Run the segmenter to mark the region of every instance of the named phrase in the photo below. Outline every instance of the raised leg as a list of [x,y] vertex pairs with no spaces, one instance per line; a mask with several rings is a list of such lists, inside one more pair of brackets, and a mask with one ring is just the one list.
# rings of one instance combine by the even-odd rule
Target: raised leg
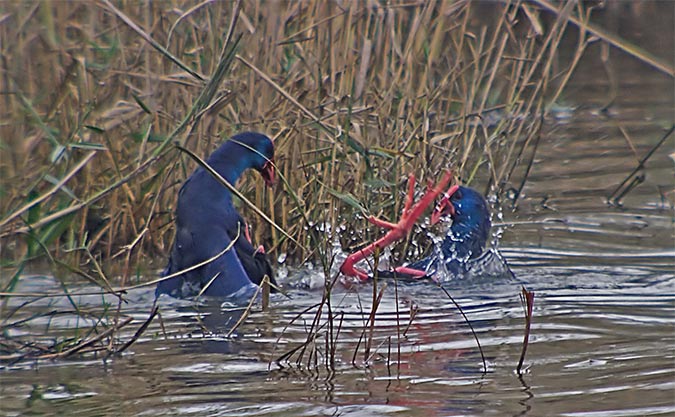
[[403,266],[401,267],[394,268],[395,272],[412,276],[416,278],[420,278],[425,276],[427,272]]
[[350,276],[354,276],[366,281],[369,277],[367,273],[354,267],[355,264],[371,255],[376,251],[382,250],[394,242],[403,238],[411,231],[414,224],[436,198],[448,185],[452,177],[451,171],[446,171],[446,173],[438,184],[434,188],[430,183],[425,194],[418,202],[413,205],[414,199],[414,193],[415,177],[411,174],[409,178],[408,191],[402,215],[398,223],[394,224],[371,216],[368,220],[376,225],[390,230],[384,236],[375,242],[356,252],[349,255],[342,265],[340,271],[345,275]]
[[455,209],[453,205],[450,200],[454,193],[459,189],[459,185],[454,185],[450,187],[436,207],[434,209],[431,216],[431,225],[434,225],[439,222],[442,216],[447,215],[455,216]]

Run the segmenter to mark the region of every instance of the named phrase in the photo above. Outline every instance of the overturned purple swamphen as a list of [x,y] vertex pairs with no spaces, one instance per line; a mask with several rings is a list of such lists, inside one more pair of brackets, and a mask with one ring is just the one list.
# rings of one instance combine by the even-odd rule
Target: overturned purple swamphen
[[412,272],[412,276],[432,276],[438,271],[443,269],[449,273],[456,276],[466,273],[473,260],[477,259],[483,254],[490,235],[491,223],[488,205],[484,197],[477,191],[469,187],[454,185],[446,193],[432,213],[431,224],[433,225],[439,222],[443,216],[449,215],[453,222],[440,245],[440,253],[434,253],[424,259],[411,263],[405,268]]
[[[234,207],[230,191],[203,167],[198,167],[179,190],[176,212],[176,234],[169,261],[162,276],[178,275],[159,282],[155,292],[157,296],[164,294],[179,298],[191,297],[200,294],[222,298],[247,299],[254,293],[266,274],[273,283],[273,272],[262,247],[254,248],[248,236],[246,224]],[[267,185],[272,185],[275,179],[274,158],[274,143],[265,134],[246,132],[234,136],[213,152],[206,162],[228,182],[233,185],[249,167],[259,171]]]
[[[462,276],[483,257],[492,263],[491,253],[487,253],[485,249],[490,233],[491,224],[489,208],[483,196],[472,188],[456,185],[450,186],[431,215],[431,225],[438,223],[444,216],[450,215],[452,224],[440,245],[439,249],[422,259],[392,270],[377,270],[378,276],[409,278],[435,277],[441,271],[453,276]],[[393,242],[406,236],[411,230],[413,225],[425,210],[449,183],[451,176],[448,171],[436,187],[429,185],[423,197],[413,205],[414,183],[414,176],[410,176],[408,193],[400,221],[396,225],[371,217],[367,219],[373,224],[390,229],[384,237],[347,257],[341,268],[341,272],[345,275],[367,280],[371,275],[355,267],[356,263],[377,251],[381,250]],[[497,263],[498,272],[511,275],[507,265],[500,258]]]

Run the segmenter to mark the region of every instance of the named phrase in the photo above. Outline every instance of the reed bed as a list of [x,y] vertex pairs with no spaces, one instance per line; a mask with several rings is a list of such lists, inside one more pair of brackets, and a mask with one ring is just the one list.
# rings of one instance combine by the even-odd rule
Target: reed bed
[[[179,186],[197,165],[177,144],[204,158],[227,137],[244,130],[258,130],[274,137],[280,185],[269,191],[253,173],[245,176],[237,187],[280,228],[271,227],[244,204],[240,207],[253,226],[253,240],[266,246],[273,259],[282,254],[292,262],[320,262],[331,290],[334,244],[349,252],[382,233],[365,221],[368,213],[396,221],[400,213],[409,173],[415,173],[421,188],[449,168],[461,180],[502,199],[508,189],[515,199],[525,183],[549,109],[560,96],[591,38],[587,28],[592,7],[574,1],[554,6],[545,1],[484,3],[465,1],[430,2],[322,1],[265,2],[256,0],[234,2],[212,1],[100,2],[8,2],[0,13],[3,106],[0,112],[0,257],[2,261],[2,295],[11,297],[19,276],[33,263],[46,262],[63,282],[91,282],[105,291],[154,279],[166,260],[172,239],[173,210]],[[576,53],[564,60],[558,53],[564,32],[578,31]]]

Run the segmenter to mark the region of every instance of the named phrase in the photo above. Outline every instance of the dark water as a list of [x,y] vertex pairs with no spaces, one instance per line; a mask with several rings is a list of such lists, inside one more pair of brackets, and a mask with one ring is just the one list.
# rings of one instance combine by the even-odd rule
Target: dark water
[[[270,312],[256,312],[230,337],[226,334],[241,313],[241,309],[222,309],[217,305],[192,306],[184,302],[165,303],[161,310],[165,334],[156,319],[141,339],[124,355],[104,361],[96,358],[17,363],[2,370],[2,414],[9,415],[26,413],[52,415],[359,415],[592,415],[605,416],[675,414],[674,302],[672,252],[635,252],[629,257],[607,254],[594,259],[573,251],[506,249],[519,281],[498,284],[485,282],[459,283],[447,287],[473,324],[486,356],[488,370],[484,372],[475,341],[453,304],[432,285],[419,284],[399,286],[398,312],[393,287],[388,287],[376,318],[371,352],[366,360],[363,344],[357,347],[372,299],[369,288],[334,295],[333,312],[343,312],[334,368],[317,367],[306,355],[299,365],[294,360],[275,363],[285,352],[305,341],[314,314],[301,312],[315,303],[319,293],[294,291],[292,300],[274,296]],[[514,372],[520,353],[524,323],[522,308],[517,298],[521,281],[536,293],[531,342],[526,362],[527,370],[520,379]],[[147,317],[152,298],[151,290],[134,291],[124,313],[141,321]],[[52,335],[60,329],[86,325],[61,319],[52,321]],[[326,330],[317,339],[318,362],[324,363]],[[32,278],[33,283],[44,289],[51,281]],[[51,308],[68,306],[64,300],[53,300]],[[45,323],[35,323],[32,328],[37,334]],[[84,298],[82,304],[93,304],[95,300]],[[411,308],[417,313],[409,325]]]
[[[531,176],[515,212],[506,207],[496,218],[495,231],[504,234],[498,246],[518,278],[499,282],[476,279],[450,283],[446,287],[473,323],[488,363],[485,371],[473,336],[452,302],[433,285],[387,285],[371,334],[362,338],[373,296],[370,285],[337,292],[332,299],[333,313],[341,317],[333,367],[323,367],[332,345],[326,345],[329,329],[324,327],[301,361],[274,362],[282,355],[305,341],[316,310],[305,311],[320,299],[320,290],[292,290],[290,299],[274,295],[270,312],[255,311],[232,336],[227,334],[242,310],[164,300],[160,317],[124,355],[104,360],[92,356],[58,361],[22,362],[0,365],[0,413],[4,415],[121,415],[314,416],[321,415],[366,416],[530,415],[595,416],[675,415],[675,253],[672,137],[647,163],[644,182],[627,195],[620,207],[607,206],[605,199],[672,124],[675,110],[673,79],[659,74],[629,58],[612,55],[620,84],[619,95],[608,113],[600,111],[609,88],[598,63],[590,59],[582,64],[565,97],[565,107],[554,113],[547,126]],[[514,372],[521,350],[524,321],[518,294],[522,285],[536,293],[531,340],[522,378]],[[30,326],[12,330],[11,337],[33,332],[37,339],[49,325],[51,338],[91,324],[74,316],[34,320]],[[134,328],[121,334],[127,339],[148,316],[153,300],[152,290],[133,290],[122,312],[136,319]],[[53,279],[25,276],[20,292],[59,290]],[[65,299],[36,302],[21,311],[26,315],[69,306]],[[289,274],[302,274],[309,282],[324,282],[321,273],[307,268]],[[75,301],[91,308],[101,305],[101,297],[89,296]],[[363,344],[369,336],[372,340],[368,355]],[[668,40],[659,39],[672,49],[672,30]],[[628,133],[633,151],[621,129]]]

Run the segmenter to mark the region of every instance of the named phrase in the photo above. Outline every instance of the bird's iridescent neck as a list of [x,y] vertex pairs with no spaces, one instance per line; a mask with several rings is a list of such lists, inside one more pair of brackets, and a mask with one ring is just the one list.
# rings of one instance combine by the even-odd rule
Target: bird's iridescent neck
[[[218,152],[213,154],[207,161],[210,166],[231,184],[234,185],[246,170],[251,167],[251,162],[248,158],[238,155],[230,150],[230,152]],[[229,147],[220,150],[227,151]]]

